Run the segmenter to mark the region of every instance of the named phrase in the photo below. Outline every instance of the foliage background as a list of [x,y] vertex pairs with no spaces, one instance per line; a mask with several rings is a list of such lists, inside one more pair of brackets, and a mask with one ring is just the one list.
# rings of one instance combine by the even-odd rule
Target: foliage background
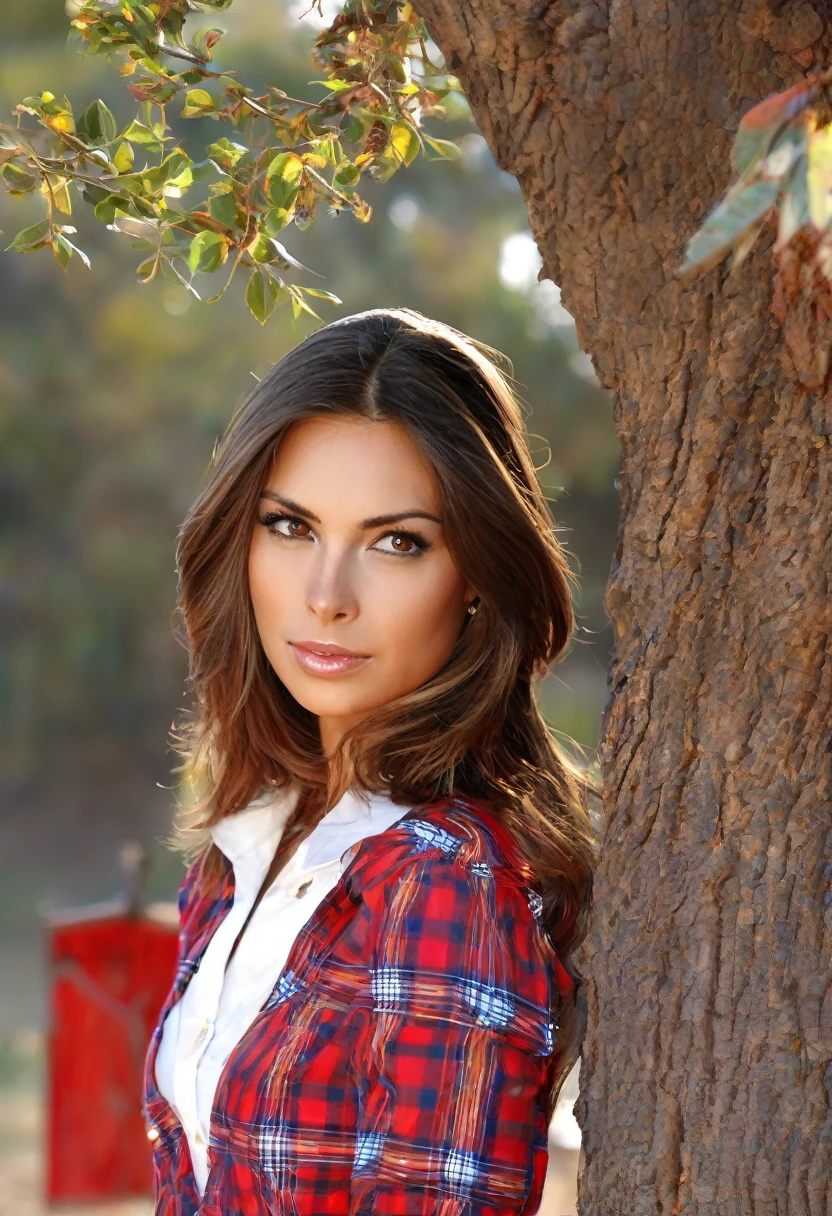
[[[25,1073],[44,1029],[46,992],[41,912],[45,901],[60,908],[110,896],[118,886],[117,853],[125,838],[141,839],[152,852],[149,898],[173,898],[182,866],[158,841],[170,821],[173,779],[166,732],[182,701],[185,655],[172,636],[175,533],[207,466],[213,443],[252,382],[319,323],[306,316],[293,328],[286,309],[260,328],[242,303],[242,279],[210,308],[163,279],[141,286],[133,273],[141,256],[78,205],[76,241],[93,257],[90,272],[75,259],[63,273],[49,252],[0,254],[0,788],[0,1080]],[[288,227],[283,241],[299,260],[327,277],[302,280],[334,292],[345,302],[338,309],[320,301],[323,322],[370,307],[404,304],[434,315],[505,351],[512,359],[538,466],[581,586],[576,605],[580,627],[569,654],[547,680],[543,698],[552,726],[589,751],[596,746],[612,637],[602,603],[615,538],[618,452],[608,406],[553,283],[536,281],[539,262],[515,179],[497,169],[462,100],[454,100],[450,124],[429,123],[431,134],[459,140],[464,154],[456,162],[415,163],[381,186],[366,182],[362,192],[375,210],[370,224],[324,213],[304,233]],[[60,0],[30,0],[7,9],[0,52],[0,105],[5,121],[20,98],[47,88],[80,104],[100,95],[122,123],[137,109],[112,67],[67,50],[68,21]],[[317,19],[291,0],[242,0],[217,22],[229,29],[221,58],[252,86],[276,84],[295,96],[313,96],[310,48]],[[0,197],[2,244],[45,214],[38,204]],[[167,120],[194,158],[218,130],[211,119],[181,121],[171,109]]]

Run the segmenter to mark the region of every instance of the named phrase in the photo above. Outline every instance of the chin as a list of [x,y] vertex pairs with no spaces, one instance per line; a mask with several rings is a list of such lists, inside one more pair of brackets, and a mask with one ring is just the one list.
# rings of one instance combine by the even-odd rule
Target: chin
[[[293,698],[309,712],[317,716],[336,717],[341,718],[369,712],[386,703],[385,701],[367,697],[361,698],[342,690],[326,690],[318,688],[302,687],[291,687],[287,686]],[[310,683],[315,683],[314,679],[310,677]]]

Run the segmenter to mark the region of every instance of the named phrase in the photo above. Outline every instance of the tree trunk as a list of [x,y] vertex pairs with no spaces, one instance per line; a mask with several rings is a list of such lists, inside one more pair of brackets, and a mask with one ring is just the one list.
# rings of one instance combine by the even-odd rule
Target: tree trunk
[[675,277],[684,245],[729,182],[732,136],[750,104],[799,80],[809,62],[827,61],[827,24],[808,3],[723,5],[591,0],[420,0],[416,5],[462,85],[496,161],[520,181],[547,277],[555,280],[611,400],[621,445],[620,529],[605,603],[616,637],[603,722],[604,834],[590,933],[578,963],[586,973],[587,1024],[576,1113],[585,1141],[578,1209],[586,1216],[828,1216],[832,1117],[832,894],[830,580],[832,572],[832,413],[827,391],[808,391],[795,370],[801,329],[775,319],[771,235],[730,278],[723,266],[689,286]]

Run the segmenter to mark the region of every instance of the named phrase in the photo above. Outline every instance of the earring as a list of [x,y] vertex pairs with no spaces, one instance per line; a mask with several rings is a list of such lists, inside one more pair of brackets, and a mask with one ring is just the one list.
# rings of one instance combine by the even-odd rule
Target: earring
[[472,614],[476,613],[478,605],[476,605],[472,602],[467,608],[468,613]]

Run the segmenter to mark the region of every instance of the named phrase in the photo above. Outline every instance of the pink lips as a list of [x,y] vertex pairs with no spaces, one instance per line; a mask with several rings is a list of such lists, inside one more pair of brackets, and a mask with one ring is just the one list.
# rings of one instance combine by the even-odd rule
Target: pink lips
[[300,665],[311,674],[322,675],[337,674],[352,670],[369,660],[369,656],[349,652],[339,651],[329,644],[321,644],[320,648],[311,649],[311,643],[289,643]]

